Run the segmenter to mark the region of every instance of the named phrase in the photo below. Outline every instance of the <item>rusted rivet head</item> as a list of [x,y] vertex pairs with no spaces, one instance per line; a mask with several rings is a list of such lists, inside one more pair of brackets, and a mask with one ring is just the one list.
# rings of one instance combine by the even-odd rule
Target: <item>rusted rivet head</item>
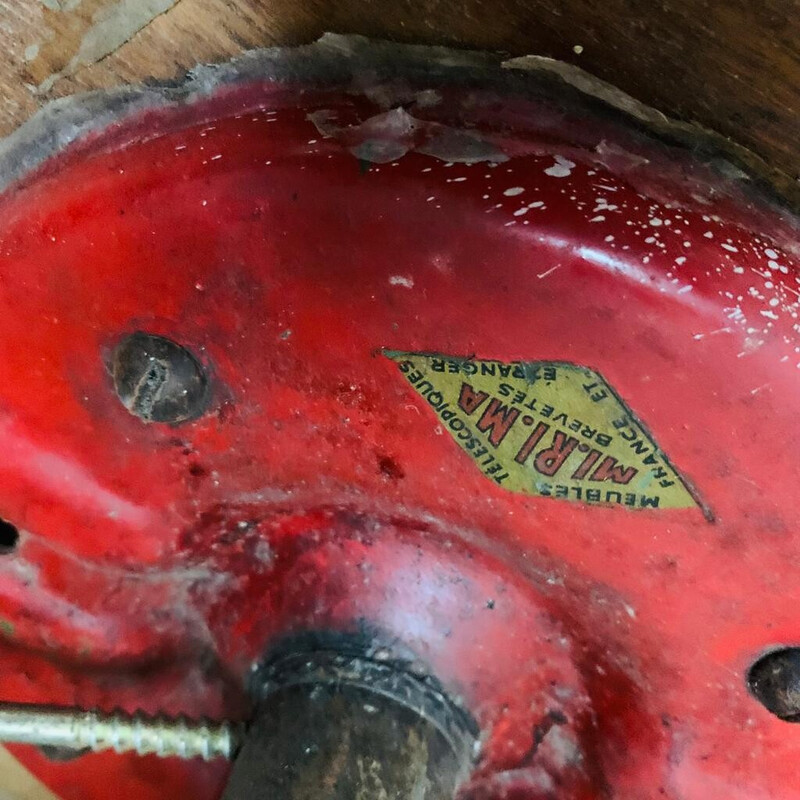
[[790,722],[800,722],[800,647],[790,647],[768,653],[753,664],[748,673],[747,679],[750,690],[757,700],[769,711],[781,719]]
[[209,384],[204,368],[189,350],[167,338],[142,332],[137,332],[123,338],[115,347],[110,360],[110,369],[116,393],[123,404],[130,412],[144,421],[177,424],[202,416],[209,404]]

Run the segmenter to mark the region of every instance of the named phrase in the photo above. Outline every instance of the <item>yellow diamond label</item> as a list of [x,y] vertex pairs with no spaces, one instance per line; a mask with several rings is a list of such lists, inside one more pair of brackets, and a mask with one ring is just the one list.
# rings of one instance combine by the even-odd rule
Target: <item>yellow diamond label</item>
[[560,362],[511,362],[450,357],[435,354],[384,351],[385,355],[397,363],[399,371],[440,420],[442,426],[489,480],[510,491],[588,504],[621,506],[631,509],[658,509],[702,507],[689,487],[643,425],[598,372],[588,368]]

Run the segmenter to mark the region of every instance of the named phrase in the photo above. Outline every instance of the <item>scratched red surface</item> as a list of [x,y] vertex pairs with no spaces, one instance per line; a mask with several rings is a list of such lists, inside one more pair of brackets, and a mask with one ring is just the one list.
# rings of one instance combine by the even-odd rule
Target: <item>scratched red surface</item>
[[[555,115],[535,102],[452,88],[437,103],[408,108],[412,116],[460,128],[473,126],[510,159],[457,164],[412,150],[388,164],[364,163],[347,150],[359,133],[322,135],[306,115],[324,108],[342,129],[382,112],[367,99],[332,89],[302,94],[291,88],[252,83],[179,109],[165,108],[134,118],[62,155],[0,200],[0,514],[24,531],[18,552],[0,557],[0,698],[221,716],[245,714],[244,677],[270,642],[287,631],[368,624],[406,643],[475,713],[487,738],[473,797],[594,797],[752,800],[800,797],[796,769],[800,728],[774,718],[747,693],[745,669],[764,650],[800,641],[797,508],[798,276],[783,227],[756,201],[719,188],[705,166],[598,116]],[[486,480],[381,348],[503,360],[570,361],[599,371],[640,418],[714,513],[710,523],[699,509],[630,511],[513,494]],[[116,339],[136,329],[168,336],[196,352],[214,379],[211,412],[184,426],[147,425],[127,412],[115,396],[105,364]],[[62,798],[136,797],[211,800],[219,795],[227,766],[100,755],[54,764],[29,748],[14,753]],[[531,757],[533,727],[555,704],[572,714],[564,735]]]

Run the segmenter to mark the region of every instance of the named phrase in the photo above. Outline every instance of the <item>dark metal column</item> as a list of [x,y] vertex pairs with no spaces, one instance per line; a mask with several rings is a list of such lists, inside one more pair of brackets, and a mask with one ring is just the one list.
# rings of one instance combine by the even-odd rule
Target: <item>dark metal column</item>
[[469,773],[477,732],[471,719],[448,699],[433,680],[412,674],[396,663],[374,661],[367,657],[324,651],[287,655],[267,668],[264,697],[236,763],[223,800],[451,800]]

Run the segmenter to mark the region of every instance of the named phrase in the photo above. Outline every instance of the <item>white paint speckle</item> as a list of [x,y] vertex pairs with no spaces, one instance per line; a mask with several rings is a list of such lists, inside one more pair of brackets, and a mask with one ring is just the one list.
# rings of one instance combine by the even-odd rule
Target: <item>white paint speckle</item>
[[663,224],[663,220],[657,217],[652,217],[654,218],[649,219],[649,224],[654,227],[658,227],[662,225]]
[[544,173],[552,177],[561,178],[570,176],[572,169],[577,165],[560,155],[556,155],[554,165],[544,170]]
[[510,197],[516,196],[521,194],[525,191],[523,187],[513,187],[506,189],[503,193],[504,195]]
[[396,275],[389,278],[389,284],[393,286],[401,286],[410,289],[414,287],[414,282],[413,277],[407,276]]
[[766,256],[770,259],[776,260],[778,258],[778,254],[774,249],[768,248],[764,250],[764,252]]
[[562,265],[558,264],[542,273],[537,274],[537,278],[542,279],[548,276],[559,268]]

